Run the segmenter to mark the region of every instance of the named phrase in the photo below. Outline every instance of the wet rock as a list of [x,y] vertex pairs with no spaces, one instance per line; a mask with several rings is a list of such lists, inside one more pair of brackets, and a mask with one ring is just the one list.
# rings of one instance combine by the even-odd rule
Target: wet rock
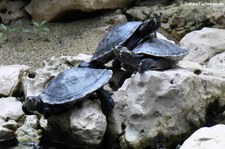
[[15,98],[13,97],[9,97],[7,98],[0,98],[0,110],[0,140],[3,139],[8,139],[14,137],[14,134],[18,126],[17,122],[24,114],[22,110],[22,103]]
[[216,149],[220,149],[224,148],[225,144],[225,140],[224,135],[225,137],[225,125],[219,124],[212,127],[204,127],[199,129],[192,134],[183,144],[180,148],[181,149],[210,149],[214,148]]
[[95,148],[99,145],[105,133],[107,124],[105,115],[102,112],[100,106],[98,102],[89,100],[87,99],[82,102],[77,104],[72,108],[68,111],[66,111],[63,113],[59,115],[54,115],[48,119],[48,124],[46,130],[47,135],[50,140],[53,141],[59,142],[63,142],[68,145],[70,145],[76,147],[85,148],[83,147],[91,148],[89,147]]
[[21,142],[24,143],[37,143],[39,142],[42,135],[41,131],[42,130],[38,129],[38,117],[35,115],[28,115],[30,116],[25,116],[25,118],[24,122],[21,127],[18,128],[15,133],[17,139],[21,144]]
[[142,74],[137,73],[125,81],[123,85],[113,96],[116,103],[113,113],[109,119],[109,131],[111,140],[118,141],[121,148],[143,148],[147,147],[152,148],[156,148],[162,146],[168,148],[171,140],[173,140],[173,144],[179,138],[178,136],[190,133],[193,128],[197,128],[203,125],[206,121],[206,110],[210,104],[216,100],[218,100],[221,105],[225,105],[224,98],[225,79],[211,74],[205,75],[201,73],[197,74],[181,68],[162,71],[148,71]]
[[8,24],[9,23],[12,21],[14,21],[21,18],[26,16],[25,10],[23,9],[25,6],[26,5],[24,1],[20,1],[6,0],[1,0],[0,3],[0,23]]
[[186,35],[182,39],[180,42],[180,46],[189,50],[190,50],[188,55],[183,58],[186,60],[188,60],[200,63],[201,64],[205,64],[211,58],[216,54],[221,53],[225,51],[225,38],[224,33],[225,35],[225,30],[221,29],[207,28],[203,28],[203,29],[196,31],[194,31]]
[[30,4],[27,6],[26,7],[26,11],[31,15],[33,19],[38,20],[44,20],[49,21],[55,18],[59,15],[66,12],[67,11],[77,10],[85,12],[88,12],[98,10],[112,9],[123,8],[127,6],[133,2],[135,0],[119,0],[115,1],[111,0],[93,0],[90,2],[85,1],[81,0],[77,0],[63,1],[58,0],[53,2],[54,1],[36,0],[32,0]]
[[23,76],[23,82],[22,80],[23,86],[23,88],[25,96],[35,96],[39,95],[42,91],[44,86],[48,83],[49,80],[58,75],[58,74],[66,69],[68,69],[73,66],[77,65],[82,61],[89,61],[91,57],[90,55],[80,54],[79,55],[72,57],[74,56],[62,56],[57,58],[53,57],[48,60],[44,61],[44,65],[42,68],[38,68],[36,71],[32,70],[26,71]]
[[11,96],[15,93],[18,93],[22,90],[20,89],[21,83],[21,78],[24,71],[29,69],[29,67],[24,65],[11,65],[7,66],[0,66],[0,82],[1,86],[0,91],[0,97],[3,96]]

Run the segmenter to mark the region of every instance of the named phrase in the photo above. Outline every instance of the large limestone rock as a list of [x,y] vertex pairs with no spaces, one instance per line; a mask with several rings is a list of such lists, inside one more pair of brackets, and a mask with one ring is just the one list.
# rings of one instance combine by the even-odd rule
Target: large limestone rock
[[225,30],[221,29],[209,28],[203,28],[203,29],[196,31],[194,31],[184,36],[180,42],[181,47],[185,48],[190,50],[189,54],[183,58],[186,60],[188,60],[200,63],[201,64],[207,63],[207,61],[215,55],[221,53],[225,51],[225,38],[224,33],[225,35]]
[[[113,96],[116,103],[113,113],[109,119],[109,127],[110,139],[115,141],[119,140],[118,145],[122,148],[134,148],[136,149],[148,147],[153,148],[162,147],[170,148],[169,144],[171,140],[174,142],[180,138],[178,136],[190,133],[193,128],[197,128],[203,125],[206,121],[207,110],[209,105],[217,99],[221,105],[225,105],[225,79],[223,74],[218,74],[218,76],[212,76],[214,75],[209,73],[206,75],[200,72],[210,72],[208,71],[199,71],[199,68],[204,69],[201,65],[191,65],[188,69],[193,70],[193,72],[182,68],[173,69],[164,71],[148,71],[142,74],[137,73],[125,81],[123,85]],[[184,65],[183,65],[183,67],[189,67]]]
[[21,79],[24,71],[29,69],[29,67],[24,65],[10,65],[8,66],[0,66],[0,85],[1,83],[0,92],[0,96],[10,96],[17,91],[18,92],[20,92]]
[[53,19],[59,15],[67,11],[76,10],[87,12],[98,10],[107,9],[113,9],[126,7],[126,6],[134,1],[135,0],[91,0],[87,1],[81,0],[69,0],[65,1],[57,0],[53,1],[47,0],[32,0],[30,4],[27,6],[26,7],[27,12],[31,15],[33,19],[38,20],[44,20],[49,21]]
[[100,143],[101,142],[106,130],[107,123],[105,115],[102,112],[98,100],[92,101],[88,99],[82,102],[77,104],[68,111],[66,111],[63,113],[59,115],[54,115],[48,119],[48,125],[47,123],[46,133],[48,137],[51,141],[54,141],[58,142],[58,141],[66,143],[66,144],[74,147],[83,148],[85,147],[90,148],[96,148]]
[[23,115],[24,114],[22,110],[22,106],[21,102],[16,100],[17,99],[13,97],[9,97],[7,98],[0,98],[0,110],[0,140],[5,139],[9,139],[15,136],[14,135],[14,134],[18,126],[17,122]]
[[181,149],[217,149],[223,149],[225,146],[225,125],[220,124],[212,127],[205,127],[201,128],[192,134],[183,144],[180,148]]

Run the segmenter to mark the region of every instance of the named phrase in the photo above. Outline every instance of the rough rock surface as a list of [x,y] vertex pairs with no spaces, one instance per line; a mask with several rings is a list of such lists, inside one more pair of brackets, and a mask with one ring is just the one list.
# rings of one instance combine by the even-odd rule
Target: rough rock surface
[[38,117],[35,115],[28,115],[26,116],[25,117],[25,121],[24,119],[23,125],[18,128],[15,133],[17,140],[22,143],[22,142],[24,143],[28,143],[33,142],[31,143],[39,142],[42,135],[41,131],[42,130],[38,129]]
[[43,68],[39,68],[35,71],[30,70],[25,72],[23,76],[23,82],[22,80],[23,85],[23,89],[25,96],[35,96],[39,95],[42,91],[44,86],[48,83],[49,80],[56,76],[61,72],[66,69],[69,69],[70,67],[78,65],[81,61],[89,61],[91,57],[90,55],[80,54],[79,55],[72,57],[74,56],[62,56],[57,58],[53,57],[48,60],[44,61],[44,65]]
[[[207,13],[207,17],[210,21],[211,22],[216,25],[220,26],[224,28],[225,26],[225,10],[224,6],[220,6],[219,8],[219,6],[215,7],[211,6],[212,7],[209,7],[206,9]],[[224,4],[223,2],[222,4]]]
[[21,79],[22,75],[24,71],[29,69],[29,67],[24,65],[12,65],[8,66],[0,66],[0,82],[1,86],[0,91],[0,96],[10,96],[17,91],[18,92],[20,91]]
[[77,104],[72,108],[68,111],[66,111],[63,113],[59,115],[55,115],[49,118],[47,128],[46,127],[47,132],[46,132],[51,141],[59,141],[67,143],[67,145],[72,145],[75,147],[82,147],[80,148],[87,147],[93,147],[93,148],[97,147],[100,143],[103,137],[106,130],[107,123],[105,115],[102,113],[98,100],[94,101],[89,100],[87,99]]
[[126,13],[134,18],[139,20],[143,20],[147,18],[151,13],[161,12],[162,14],[162,19],[161,28],[162,28],[169,33],[176,39],[179,40],[187,33],[205,26],[207,19],[205,9],[207,7],[201,6],[192,6],[180,5],[182,6],[176,5],[171,5],[167,6],[151,6],[133,7],[127,10]]
[[225,52],[222,52],[224,53],[218,54],[216,55],[211,58],[207,64],[207,68],[209,68],[215,71],[224,73],[225,71]]
[[15,98],[13,97],[9,97],[7,98],[0,98],[0,133],[0,140],[3,139],[8,139],[15,136],[14,135],[14,134],[18,126],[17,122],[23,115],[24,114],[22,110],[22,103]]
[[201,128],[192,134],[183,144],[180,148],[181,149],[214,149],[223,149],[225,145],[225,125],[220,124],[212,127],[205,127]]
[[23,1],[17,1],[5,0],[1,0],[0,3],[0,23],[2,23],[6,24],[26,16],[25,10],[23,9],[25,6],[25,2]]
[[200,64],[204,64],[205,63],[216,54],[217,54],[221,53],[225,51],[225,38],[224,33],[225,35],[225,30],[221,29],[209,28],[203,28],[203,29],[196,31],[194,31],[186,35],[182,38],[180,42],[180,46],[184,48],[189,49],[190,51],[188,55],[183,58],[186,60],[188,60],[200,63]]
[[54,1],[46,0],[32,0],[30,4],[27,6],[26,7],[27,12],[31,15],[33,19],[38,20],[44,20],[49,21],[53,19],[59,15],[67,11],[78,10],[86,12],[95,11],[93,10],[111,9],[122,8],[128,6],[128,4],[132,3],[134,0],[95,0],[88,1],[80,0],[72,0],[62,1],[58,0]]
[[136,148],[136,149],[148,147],[153,148],[160,147],[168,147],[168,142],[172,140],[175,141],[178,137],[172,137],[175,136],[183,135],[189,132],[194,128],[198,128],[206,122],[206,111],[210,103],[215,101],[217,99],[223,106],[225,102],[224,90],[225,86],[225,79],[211,75],[197,74],[187,70],[181,68],[177,69],[173,69],[165,71],[148,71],[141,75],[138,73],[134,75],[129,79],[127,79],[121,88],[113,95],[116,105],[112,114],[109,120],[109,131],[114,141],[119,139],[119,146],[122,148]]

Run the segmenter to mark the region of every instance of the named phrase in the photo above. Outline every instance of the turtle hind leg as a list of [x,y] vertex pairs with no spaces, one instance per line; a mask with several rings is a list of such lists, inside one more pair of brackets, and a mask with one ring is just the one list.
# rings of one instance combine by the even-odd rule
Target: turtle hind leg
[[163,70],[171,68],[173,66],[173,62],[167,59],[163,58],[146,58],[142,60],[139,65],[138,69],[139,73],[143,73],[144,71],[151,70]]
[[113,98],[111,97],[109,93],[108,93],[102,88],[101,88],[97,90],[96,93],[98,95],[99,99],[100,99],[102,112],[106,115],[109,115],[112,111],[115,105]]

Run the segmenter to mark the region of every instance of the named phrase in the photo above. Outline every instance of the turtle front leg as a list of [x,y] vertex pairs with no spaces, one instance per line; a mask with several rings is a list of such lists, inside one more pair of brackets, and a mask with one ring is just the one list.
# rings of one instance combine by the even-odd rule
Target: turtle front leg
[[42,113],[44,117],[44,119],[46,119],[52,116],[52,112],[50,108],[48,107],[46,107],[43,109],[43,113]]
[[151,58],[146,58],[141,61],[138,68],[139,73],[143,73],[144,71],[151,70],[163,70],[168,69],[172,67],[174,63],[171,61],[167,59],[163,58],[153,57],[149,57]]
[[113,98],[111,97],[109,93],[106,92],[103,88],[103,87],[99,89],[96,91],[96,93],[98,96],[101,102],[101,105],[102,111],[105,115],[109,115],[112,111],[115,105]]
[[114,53],[115,55],[117,60],[118,60],[122,63],[133,67],[137,69],[139,65],[140,61],[141,63],[141,57],[142,59],[143,55],[140,55],[136,54],[127,48],[122,46],[118,46],[114,49]]

